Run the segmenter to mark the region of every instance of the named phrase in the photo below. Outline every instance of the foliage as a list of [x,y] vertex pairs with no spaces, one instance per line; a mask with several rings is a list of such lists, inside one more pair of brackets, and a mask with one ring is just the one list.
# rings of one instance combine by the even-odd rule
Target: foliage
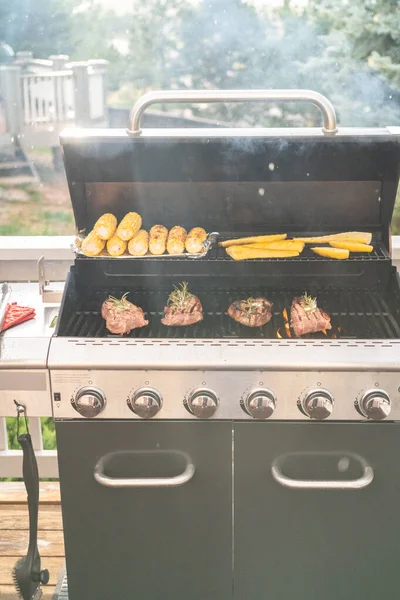
[[[42,431],[43,447],[46,450],[52,450],[56,448],[55,426],[52,418],[41,418]],[[21,450],[20,445],[17,438],[17,418],[11,417],[13,418],[7,418],[7,429],[9,445],[9,448],[15,450]]]
[[24,50],[33,51],[39,58],[45,58],[52,54],[68,54],[73,52],[72,37],[72,9],[77,4],[78,0],[28,0],[0,0],[0,40],[4,40],[16,51]]

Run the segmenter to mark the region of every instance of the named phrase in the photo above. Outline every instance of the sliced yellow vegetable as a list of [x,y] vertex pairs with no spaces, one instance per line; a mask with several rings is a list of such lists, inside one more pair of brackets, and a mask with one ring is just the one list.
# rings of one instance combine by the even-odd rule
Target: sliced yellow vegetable
[[226,249],[227,254],[235,260],[261,259],[276,258],[287,258],[299,256],[299,252],[292,250],[278,250],[250,248],[246,246],[233,246]]
[[286,239],[287,234],[274,234],[272,235],[265,235],[249,237],[227,240],[223,241],[218,244],[222,247],[226,248],[231,246],[242,245],[253,243],[271,242],[273,241]]
[[314,237],[308,237],[294,238],[297,240],[302,241],[306,243],[327,243],[331,241],[339,241],[344,239],[349,240],[360,243],[370,244],[372,239],[372,234],[367,232],[346,232],[344,233],[340,233],[322,236]]
[[276,250],[291,250],[299,252],[303,251],[305,243],[297,240],[278,240],[273,242],[266,242],[258,243],[246,244],[246,247],[251,248],[265,249]]
[[321,256],[341,260],[349,258],[349,249],[343,249],[324,247],[312,247],[311,250],[315,253]]
[[341,241],[333,241],[328,243],[334,248],[345,249],[349,250],[350,252],[354,252],[371,253],[373,250],[373,246],[355,242],[347,240]]

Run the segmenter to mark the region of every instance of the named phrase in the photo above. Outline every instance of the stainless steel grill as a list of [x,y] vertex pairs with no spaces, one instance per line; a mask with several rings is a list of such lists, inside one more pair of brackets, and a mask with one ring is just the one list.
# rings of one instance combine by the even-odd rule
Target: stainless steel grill
[[[396,458],[399,447],[400,399],[400,283],[390,252],[390,225],[400,170],[399,137],[389,130],[337,130],[332,105],[315,92],[228,92],[226,100],[308,99],[324,109],[325,130],[262,130],[140,131],[140,114],[149,103],[163,98],[154,93],[139,101],[130,132],[74,131],[63,135],[64,157],[77,229],[89,231],[101,213],[112,212],[119,218],[132,209],[142,214],[145,229],[158,222],[221,232],[221,238],[283,232],[299,236],[363,230],[373,234],[372,254],[351,254],[349,259],[337,261],[316,256],[308,247],[298,258],[234,261],[218,246],[199,259],[169,258],[130,259],[77,257],[70,272],[48,358],[56,423],[70,600],[110,600],[117,580],[120,598],[190,598],[194,600],[258,600],[262,596],[284,600],[303,598],[331,600],[376,600],[398,588],[398,536],[393,524],[398,516],[399,479]],[[148,314],[149,325],[122,337],[108,334],[100,312],[106,296],[125,294]],[[200,299],[204,310],[204,321],[190,327],[165,327],[160,322],[171,287],[185,281]],[[288,323],[293,298],[306,292],[318,297],[318,306],[331,316],[332,330],[295,339]],[[265,295],[273,304],[271,321],[259,329],[246,328],[225,314],[232,301]],[[199,94],[176,92],[167,95],[168,101],[192,100]],[[200,100],[217,101],[223,93],[200,93]]]

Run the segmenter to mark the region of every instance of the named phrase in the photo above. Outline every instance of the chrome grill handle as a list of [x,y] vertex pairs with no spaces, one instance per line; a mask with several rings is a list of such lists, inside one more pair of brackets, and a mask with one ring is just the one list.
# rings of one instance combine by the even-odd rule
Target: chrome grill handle
[[[184,471],[178,475],[171,477],[115,478],[106,475],[104,471],[107,461],[112,454],[116,455],[121,454],[146,454],[146,452],[138,452],[124,453],[120,452],[108,454],[100,458],[95,467],[94,472],[94,478],[101,486],[112,488],[154,488],[177,487],[181,486],[189,482],[193,477],[195,473],[195,467],[191,461],[190,457],[186,453],[175,451],[165,451],[164,454],[178,454],[184,457],[186,463]],[[163,452],[157,452],[159,455]],[[156,452],[148,452],[148,454],[152,453]]]
[[290,478],[282,473],[281,464],[288,455],[283,455],[274,461],[271,468],[271,472],[273,477],[277,483],[286,488],[302,490],[357,490],[365,488],[372,483],[374,476],[374,472],[372,467],[368,465],[362,457],[353,455],[361,464],[363,471],[361,477],[353,480],[307,480]]
[[141,119],[144,113],[149,106],[160,103],[215,103],[238,102],[308,102],[314,105],[321,111],[324,121],[324,126],[322,130],[324,134],[335,134],[337,130],[336,115],[334,107],[326,97],[319,93],[312,90],[302,89],[278,89],[274,90],[262,89],[254,89],[250,90],[181,90],[148,92],[138,99],[131,111],[130,118],[130,127],[127,132],[133,136],[141,136]]

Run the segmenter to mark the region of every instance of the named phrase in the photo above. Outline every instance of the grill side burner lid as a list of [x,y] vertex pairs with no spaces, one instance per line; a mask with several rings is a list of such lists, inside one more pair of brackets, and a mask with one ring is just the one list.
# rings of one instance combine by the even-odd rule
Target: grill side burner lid
[[[113,130],[66,130],[61,136],[65,165],[77,229],[89,231],[99,216],[105,212],[113,212],[119,218],[132,209],[142,214],[144,228],[160,222],[169,227],[180,224],[187,228],[200,225],[211,231],[219,231],[228,235],[244,232],[326,232],[342,230],[368,230],[381,235],[384,244],[389,248],[389,231],[400,171],[399,132],[391,129],[336,128],[335,112],[329,101],[319,94],[305,90],[254,90],[250,91],[190,92],[164,92],[147,94],[134,106],[131,123],[135,131]],[[239,101],[307,100],[320,108],[324,117],[324,129],[162,129],[140,131],[140,117],[145,108],[154,102]]]

